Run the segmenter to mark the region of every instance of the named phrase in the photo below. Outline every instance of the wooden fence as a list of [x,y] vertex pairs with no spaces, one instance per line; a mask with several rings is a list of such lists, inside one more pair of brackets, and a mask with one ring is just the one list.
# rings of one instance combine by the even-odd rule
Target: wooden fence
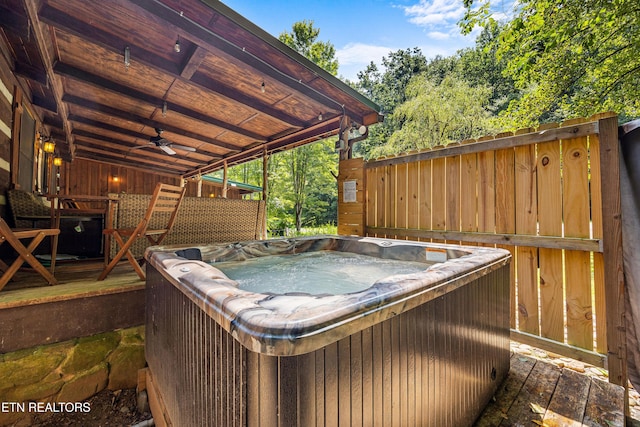
[[511,314],[514,339],[608,368],[612,382],[622,384],[626,379],[626,353],[624,331],[624,283],[622,268],[617,118],[610,114],[486,138],[364,163],[361,158],[340,162],[338,233],[462,244],[498,246],[509,250],[513,254]]

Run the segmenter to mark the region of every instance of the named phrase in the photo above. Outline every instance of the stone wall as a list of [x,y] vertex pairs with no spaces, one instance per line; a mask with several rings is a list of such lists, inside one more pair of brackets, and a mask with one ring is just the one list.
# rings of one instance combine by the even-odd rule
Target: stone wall
[[28,425],[31,414],[29,402],[76,403],[86,399],[106,388],[116,390],[136,387],[138,370],[145,367],[144,340],[144,325],[132,328],[125,329],[59,343],[31,348],[10,353],[0,354],[0,426],[16,424]]

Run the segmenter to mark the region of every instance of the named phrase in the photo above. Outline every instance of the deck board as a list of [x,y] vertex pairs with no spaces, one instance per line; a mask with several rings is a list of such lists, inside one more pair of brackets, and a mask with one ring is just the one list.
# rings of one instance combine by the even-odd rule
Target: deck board
[[567,368],[562,368],[552,363],[526,355],[512,353],[510,373],[474,425],[475,427],[522,426],[543,426],[547,427],[564,426],[587,426],[592,427],[599,426],[608,427],[625,425],[624,408],[624,388]]

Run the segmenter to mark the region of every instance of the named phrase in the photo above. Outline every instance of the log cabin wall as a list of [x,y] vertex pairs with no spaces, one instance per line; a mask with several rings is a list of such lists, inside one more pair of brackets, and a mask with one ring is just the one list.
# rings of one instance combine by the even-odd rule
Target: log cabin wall
[[6,191],[9,187],[10,183],[10,149],[11,135],[12,117],[13,89],[15,85],[15,81],[4,58],[4,55],[0,55],[0,215],[6,219]]
[[[37,142],[38,132],[43,128],[42,117],[37,108],[32,104],[33,95],[28,84],[13,71],[16,68],[10,60],[11,56],[4,40],[0,40],[0,216],[6,219],[9,215],[6,197],[6,190],[13,188],[22,188],[28,191],[39,190],[38,186],[42,186],[42,174],[37,180],[37,158],[40,153],[40,148]],[[20,140],[23,140],[25,148],[32,142],[32,179],[31,188],[24,188],[19,183],[19,171],[17,166],[20,158]],[[21,126],[23,117],[29,120],[28,132],[24,132],[23,137]],[[25,171],[27,178],[30,171]]]
[[[151,173],[143,170],[114,165],[83,159],[76,159],[70,163],[64,163],[60,170],[60,194],[87,195],[106,195],[110,193],[152,194],[157,183],[161,182],[174,185],[180,185],[181,177],[175,175]],[[211,183],[202,182],[202,197],[220,197],[222,193],[222,187]],[[187,188],[187,196],[193,197],[197,196],[197,182],[189,179],[186,184]],[[228,188],[227,198],[238,199],[242,197],[236,188]]]

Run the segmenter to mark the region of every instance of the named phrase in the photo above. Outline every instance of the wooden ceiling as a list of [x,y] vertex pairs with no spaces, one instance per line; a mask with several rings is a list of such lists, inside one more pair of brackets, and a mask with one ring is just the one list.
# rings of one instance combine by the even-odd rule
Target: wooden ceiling
[[[185,176],[209,172],[262,156],[265,150],[270,153],[312,142],[339,132],[341,124],[370,125],[379,121],[378,106],[219,2],[212,0],[0,0],[0,29],[11,52],[2,52],[11,61],[16,75],[24,80],[30,96],[44,122],[44,134],[52,136],[65,160],[83,158]],[[164,130],[162,136],[173,143],[196,150],[187,151],[174,147],[175,155],[169,155],[149,142],[157,127]]]

